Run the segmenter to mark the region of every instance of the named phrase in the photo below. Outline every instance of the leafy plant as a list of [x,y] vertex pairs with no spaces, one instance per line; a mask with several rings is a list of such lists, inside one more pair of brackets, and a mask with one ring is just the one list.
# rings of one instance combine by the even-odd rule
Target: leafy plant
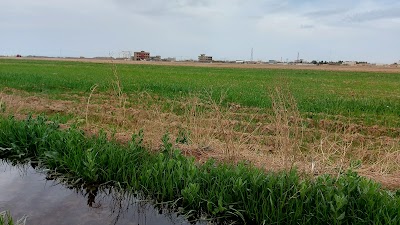
[[[336,177],[325,175],[320,176],[315,179],[300,178],[295,170],[277,173],[267,172],[244,163],[234,164],[220,163],[210,160],[199,166],[193,159],[183,156],[179,150],[173,148],[167,133],[163,138],[162,152],[152,153],[142,146],[143,132],[132,136],[132,141],[126,145],[122,145],[113,140],[109,140],[104,132],[94,136],[85,136],[83,132],[74,128],[59,130],[58,125],[41,116],[36,118],[29,117],[23,121],[19,121],[14,118],[0,118],[0,138],[1,158],[24,158],[37,159],[48,168],[63,174],[69,179],[82,180],[87,184],[106,183],[117,185],[153,198],[161,202],[170,202],[174,206],[179,206],[190,212],[202,212],[218,219],[250,224],[400,224],[400,194],[384,190],[376,183],[360,176],[351,170]],[[2,216],[3,225],[6,217]]]
[[6,104],[7,103],[3,102],[2,98],[0,101],[0,113],[4,113],[5,112],[7,107],[6,108]]
[[190,142],[190,131],[187,130],[183,128],[180,128],[178,132],[178,135],[176,139],[176,143],[185,144],[189,144]]
[[25,225],[26,223],[27,217],[25,216],[15,222],[11,215],[9,211],[2,211],[4,212],[0,212],[0,225]]

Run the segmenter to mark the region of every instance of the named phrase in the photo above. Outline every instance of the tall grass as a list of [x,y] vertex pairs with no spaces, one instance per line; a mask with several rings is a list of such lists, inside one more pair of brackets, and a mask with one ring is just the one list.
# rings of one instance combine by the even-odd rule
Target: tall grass
[[25,215],[24,217],[20,219],[15,222],[9,211],[2,211],[4,212],[0,212],[0,225],[25,225],[27,217]]
[[151,153],[142,146],[143,133],[135,134],[127,145],[121,145],[111,139],[104,133],[88,137],[81,131],[74,128],[59,131],[57,122],[48,121],[43,117],[28,117],[25,121],[20,121],[12,118],[0,118],[0,158],[17,159],[39,159],[41,165],[76,181],[82,180],[87,183],[111,183],[140,192],[162,202],[172,202],[191,212],[205,213],[220,220],[231,220],[249,224],[400,224],[400,194],[382,190],[380,185],[359,176],[353,172],[349,171],[336,177],[326,175],[315,178],[300,178],[296,171],[276,173],[267,173],[250,165],[243,163],[236,165],[220,163],[210,160],[200,166],[191,158],[186,158],[177,150],[172,147],[168,135],[163,136],[162,153]]
[[[302,144],[303,128],[302,119],[297,106],[297,103],[290,91],[288,84],[284,85],[278,85],[272,90],[271,97],[273,113],[273,117],[272,122],[274,128],[275,134],[275,150],[283,154],[285,159],[284,161],[285,163],[290,162],[293,164],[296,160],[296,156],[300,153],[300,149]],[[289,164],[284,166],[288,168]]]
[[[110,89],[109,95],[101,94],[96,88],[96,93],[92,92],[78,103],[68,102],[35,97],[22,97],[17,94],[4,94],[0,92],[1,98],[8,107],[3,115],[14,114],[19,118],[24,118],[20,115],[30,112],[44,113],[63,120],[64,125],[68,123],[76,123],[90,133],[96,133],[101,129],[115,133],[118,141],[128,142],[131,134],[142,128],[146,134],[144,141],[147,148],[154,150],[160,147],[160,138],[167,130],[185,154],[192,155],[203,161],[211,157],[226,161],[248,160],[259,167],[277,171],[295,166],[300,171],[316,175],[325,173],[336,174],[345,170],[355,161],[360,161],[357,171],[382,183],[386,187],[394,188],[395,183],[391,181],[400,167],[396,160],[400,155],[399,129],[372,127],[335,120],[324,120],[316,121],[302,117],[297,101],[291,91],[290,83],[285,81],[276,83],[269,96],[274,106],[270,109],[249,108],[236,104],[231,104],[227,108],[224,103],[227,92],[218,93],[219,101],[214,100],[215,92],[206,92],[202,95],[193,94],[190,98],[179,98],[172,101],[145,93],[138,95],[127,95],[123,92],[116,92],[120,88]],[[62,115],[57,117],[51,109],[53,105],[57,108],[61,105]],[[121,95],[123,102],[129,102],[121,105]],[[83,107],[87,110],[82,112]]]
[[0,212],[0,225],[13,225],[14,223],[12,218],[9,212],[7,211],[3,211],[5,212]]

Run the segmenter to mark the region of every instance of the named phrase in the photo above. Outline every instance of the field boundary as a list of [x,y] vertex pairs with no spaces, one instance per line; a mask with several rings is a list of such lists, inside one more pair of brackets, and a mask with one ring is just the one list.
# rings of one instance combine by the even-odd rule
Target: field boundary
[[91,59],[87,58],[82,59],[80,58],[35,58],[26,57],[22,58],[10,57],[0,57],[0,59],[26,60],[41,61],[54,61],[77,62],[91,63],[112,64],[144,65],[172,66],[199,67],[224,68],[252,69],[264,69],[287,70],[305,70],[328,71],[336,71],[359,72],[372,72],[395,73],[400,73],[400,66],[381,66],[367,65],[355,66],[333,65],[286,65],[264,64],[246,64],[224,63],[207,63],[185,62],[166,62],[144,61],[116,60]]

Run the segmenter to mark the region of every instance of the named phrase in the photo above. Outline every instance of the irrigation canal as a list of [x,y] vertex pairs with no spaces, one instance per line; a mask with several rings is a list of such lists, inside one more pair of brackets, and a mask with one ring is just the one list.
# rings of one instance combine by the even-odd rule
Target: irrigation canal
[[[44,171],[35,170],[32,166],[27,165],[23,166],[13,166],[5,162],[0,160],[0,211],[9,210],[15,220],[27,215],[27,225],[65,225],[73,225],[77,224],[92,225],[110,224],[119,225],[158,225],[181,224],[190,224],[185,218],[167,210],[156,207],[147,201],[143,201],[130,195],[121,193],[112,188],[105,189],[93,188],[80,188],[74,187],[49,179]],[[204,222],[198,222],[195,224],[208,224]]]

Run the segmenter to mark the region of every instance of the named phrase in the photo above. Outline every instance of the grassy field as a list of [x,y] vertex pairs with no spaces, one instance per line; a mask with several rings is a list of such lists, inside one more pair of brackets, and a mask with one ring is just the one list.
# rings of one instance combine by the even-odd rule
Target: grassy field
[[[128,145],[122,145],[114,140],[108,140],[104,132],[97,136],[85,136],[83,132],[74,128],[60,131],[57,121],[48,121],[43,117],[34,118],[30,117],[23,121],[12,118],[0,118],[0,158],[19,161],[39,160],[39,165],[48,168],[53,175],[60,176],[76,184],[102,184],[107,183],[149,196],[159,202],[169,202],[169,206],[174,208],[183,207],[180,211],[196,217],[200,214],[205,214],[214,218],[219,218],[219,222],[234,221],[240,224],[399,224],[400,200],[400,193],[383,190],[380,185],[364,178],[351,171],[344,172],[334,177],[326,175],[317,178],[307,177],[300,178],[295,170],[277,173],[268,173],[243,163],[236,165],[220,163],[210,160],[203,164],[197,164],[193,158],[184,157],[179,150],[174,149],[167,135],[163,137],[162,152],[152,153],[142,145],[142,133],[134,135]],[[0,225],[3,220],[0,213]]]
[[0,116],[14,115],[18,118],[24,118],[29,114],[44,114],[61,122],[65,127],[76,126],[84,129],[87,134],[98,134],[102,129],[123,143],[129,142],[131,135],[143,129],[145,147],[156,151],[161,149],[163,135],[168,132],[175,145],[183,154],[195,157],[198,162],[204,162],[211,158],[226,162],[246,161],[266,170],[281,171],[295,167],[300,171],[311,175],[340,174],[348,168],[355,168],[362,175],[379,181],[386,187],[395,189],[400,187],[400,85],[400,73],[269,69],[251,68],[224,68],[156,65],[140,65],[99,63],[0,59]]
[[[207,93],[215,100],[219,100],[221,93],[227,93],[223,103],[233,102],[242,106],[266,108],[271,108],[270,91],[277,85],[287,84],[296,100],[299,110],[304,116],[306,113],[315,115],[322,114],[332,116],[342,115],[359,123],[383,125],[389,127],[400,127],[400,74],[377,73],[367,72],[350,72],[303,70],[282,70],[213,68],[145,65],[117,65],[117,72],[125,93],[145,92],[162,97],[172,99],[192,94]],[[34,93],[46,94],[54,98],[58,98],[62,95],[69,94],[88,95],[92,86],[98,84],[97,91],[105,92],[110,90],[111,82],[114,78],[112,65],[106,64],[50,61],[12,60],[0,59],[0,88],[13,88]]]

